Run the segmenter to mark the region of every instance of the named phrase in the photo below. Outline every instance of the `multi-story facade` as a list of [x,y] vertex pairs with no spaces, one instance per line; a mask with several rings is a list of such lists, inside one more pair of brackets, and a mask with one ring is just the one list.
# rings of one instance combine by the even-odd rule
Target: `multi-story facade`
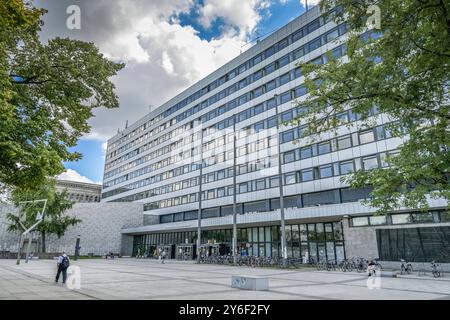
[[80,182],[61,180],[57,180],[56,185],[56,189],[61,192],[65,190],[67,193],[70,200],[79,203],[96,202],[100,202],[101,198],[101,194],[102,186],[98,184]]
[[[294,126],[283,124],[303,111],[302,102],[308,94],[299,62],[326,63],[328,52],[345,60],[347,28],[344,23],[339,25],[321,15],[318,7],[314,7],[172,99],[109,140],[105,166],[102,201],[130,201],[143,203],[145,224],[141,227],[124,230],[124,234],[134,235],[135,246],[144,244],[150,254],[159,245],[178,245],[180,249],[192,248],[197,239],[198,211],[201,206],[202,244],[221,244],[226,248],[231,247],[233,203],[236,202],[238,231],[237,236],[239,252],[254,255],[280,256],[280,191],[282,191],[285,211],[287,248],[287,256],[308,259],[342,259],[346,256],[384,257],[392,260],[397,242],[386,246],[387,232],[400,229],[410,231],[406,236],[416,239],[416,229],[438,229],[448,236],[450,230],[449,215],[443,210],[447,203],[437,200],[430,203],[433,211],[422,214],[406,209],[386,217],[373,217],[374,209],[363,205],[358,201],[370,195],[370,188],[352,190],[340,179],[350,172],[384,166],[384,156],[395,152],[402,140],[391,136],[386,128],[389,119],[374,108],[372,114],[374,127],[361,129],[359,115],[350,109],[337,116],[351,126],[340,126],[336,133],[324,133],[314,141],[304,135],[304,123]],[[379,36],[373,32],[361,36]],[[402,247],[406,255],[410,248]]]

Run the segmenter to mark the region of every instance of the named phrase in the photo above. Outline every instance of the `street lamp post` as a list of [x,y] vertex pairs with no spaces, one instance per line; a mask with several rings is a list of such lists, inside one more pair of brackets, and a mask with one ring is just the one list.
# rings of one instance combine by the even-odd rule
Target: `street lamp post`
[[199,130],[201,136],[200,143],[200,152],[199,150],[200,158],[200,163],[199,182],[198,203],[199,203],[198,212],[198,217],[197,238],[197,263],[200,263],[200,257],[201,235],[201,230],[202,208],[202,193],[203,161],[203,129]]
[[76,241],[75,251],[75,255],[74,259],[75,261],[78,260],[79,254],[79,249],[81,248],[80,245],[80,235],[78,235]]
[[[277,142],[278,164],[279,186],[280,204],[280,208],[281,230],[281,243],[282,259],[282,263],[283,267],[287,267],[287,249],[286,238],[285,223],[284,200],[283,184],[282,165],[282,161],[280,137],[280,122],[278,108],[278,100],[276,103],[276,108],[277,130]],[[276,98],[279,96],[275,93],[274,97]]]
[[237,151],[236,146],[237,142],[236,133],[235,121],[233,121],[233,177],[233,237],[232,242],[233,260],[233,264],[236,265],[237,263],[237,194],[236,177],[237,175],[236,170],[237,154],[236,156]]

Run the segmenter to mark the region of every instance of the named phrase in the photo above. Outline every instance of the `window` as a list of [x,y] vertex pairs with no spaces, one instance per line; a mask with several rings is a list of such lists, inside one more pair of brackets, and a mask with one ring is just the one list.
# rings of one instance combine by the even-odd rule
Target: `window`
[[263,76],[263,70],[260,70],[256,72],[253,75],[253,81],[256,81],[262,78]]
[[295,151],[289,151],[284,154],[284,163],[287,163],[295,161]]
[[265,69],[266,73],[266,74],[273,73],[271,72],[275,71],[275,63],[270,63],[272,64],[267,65]]
[[362,158],[363,169],[368,170],[376,168],[378,168],[379,164],[378,165],[378,160],[377,156],[370,156],[372,157],[368,157]]
[[279,68],[280,68],[288,64],[289,62],[289,55],[287,55],[283,57],[278,60]]
[[341,162],[339,166],[340,168],[340,174],[343,175],[350,173],[354,171],[354,164],[352,159],[351,161],[349,161]]
[[292,35],[292,42],[298,41],[299,39],[303,37],[303,29],[301,29],[297,31]]
[[308,34],[312,32],[320,27],[320,23],[319,19],[316,19],[307,26],[307,32]]
[[285,84],[289,82],[290,80],[290,73],[288,73],[290,72],[286,73],[280,76],[280,86]]
[[263,130],[264,130],[264,121],[257,123],[254,125],[255,132],[259,132]]
[[290,131],[283,132],[281,135],[281,139],[282,143],[287,143],[285,142],[293,141],[294,139],[294,130],[288,130]]
[[324,64],[323,63],[322,58],[322,56],[320,56],[310,61],[311,64],[320,65]]
[[248,101],[248,97],[247,94],[245,94],[239,97],[239,105],[241,105],[247,102]]
[[267,120],[267,128],[269,128],[276,127],[277,125],[277,120],[276,116],[272,117]]
[[307,92],[307,87],[303,85],[298,87],[295,90],[295,97],[299,97],[304,95],[307,94],[308,90]]
[[368,217],[355,217],[353,218],[352,219],[352,225],[356,227],[357,226],[369,226]]
[[215,194],[214,190],[208,190],[207,193],[207,199],[213,199],[215,198]]
[[364,131],[359,133],[359,138],[360,144],[369,143],[375,141],[375,139],[374,134],[372,129],[370,130]]
[[304,147],[300,149],[300,159],[306,159],[312,157],[312,150],[311,146],[307,146],[309,147]]
[[248,116],[247,111],[244,111],[240,113],[239,112],[238,119],[239,122],[242,121],[246,120]]
[[383,225],[387,223],[385,215],[380,215],[378,216],[371,216],[369,217],[370,225]]
[[265,54],[264,52],[265,58],[267,58],[271,56],[275,53],[275,46],[273,46],[265,50]]
[[279,177],[277,176],[273,176],[275,177],[270,177],[270,186],[271,188],[278,187],[279,185]]
[[351,140],[351,136],[349,135],[347,136],[341,137],[337,139],[337,146],[339,150],[345,149],[351,147],[352,145]]
[[319,169],[320,178],[323,178],[332,177],[333,175],[332,165],[323,165],[325,166],[320,166]]
[[302,182],[311,181],[314,179],[313,176],[313,170],[311,169],[301,170],[301,180]]
[[264,105],[262,104],[260,104],[254,107],[254,115],[256,115],[262,113],[264,110]]
[[291,92],[289,91],[290,92],[286,92],[282,94],[281,93],[280,100],[280,104],[286,103],[287,102],[291,100]]
[[294,51],[293,55],[294,59],[295,60],[296,60],[305,55],[304,48],[305,47],[302,47]]
[[261,96],[264,92],[264,86],[260,86],[262,87],[256,88],[253,92],[253,94],[255,98]]
[[276,98],[273,98],[267,101],[267,109],[270,109],[276,107],[277,103]]
[[276,88],[276,81],[275,79],[271,81],[267,83],[266,84],[266,92],[268,92]]
[[259,54],[261,55],[257,55],[254,59],[253,57],[253,65],[255,65],[261,62],[262,60],[262,54]]
[[259,179],[261,180],[257,180],[256,183],[256,190],[264,190],[266,187],[266,183],[265,179]]
[[226,195],[225,190],[225,188],[218,188],[217,191],[217,197],[224,197]]
[[278,44],[278,51],[282,50],[283,49],[288,46],[288,38],[286,38],[284,39],[279,42],[278,42],[277,46]]
[[241,183],[239,186],[239,193],[244,193],[248,192],[248,184],[246,183]]
[[335,39],[339,36],[338,29],[336,29],[326,34],[326,42],[329,42]]
[[296,183],[296,177],[295,173],[288,173],[290,174],[285,174],[285,184],[288,185],[288,184],[292,184]]
[[391,215],[392,223],[393,224],[404,224],[411,223],[412,221],[410,214],[394,214],[396,215]]
[[308,48],[309,48],[309,52],[310,52],[320,47],[321,45],[321,43],[320,38],[318,38],[309,43]]
[[318,151],[319,155],[325,154],[331,152],[331,145],[329,141],[327,141],[318,144]]

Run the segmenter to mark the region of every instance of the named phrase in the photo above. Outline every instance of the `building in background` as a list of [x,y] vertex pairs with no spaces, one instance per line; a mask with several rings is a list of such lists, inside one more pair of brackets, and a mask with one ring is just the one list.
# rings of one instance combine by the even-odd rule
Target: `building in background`
[[57,180],[56,189],[61,192],[66,189],[69,199],[77,203],[100,202],[101,198],[101,194],[102,186],[98,184],[71,181],[61,180]]
[[[376,257],[394,261],[403,258],[413,261],[427,261],[450,253],[450,214],[445,210],[447,203],[438,199],[430,202],[430,211],[420,213],[408,207],[386,216],[374,216],[375,209],[364,206],[360,201],[370,195],[371,188],[352,190],[340,178],[353,171],[384,167],[386,155],[396,153],[402,139],[392,137],[385,126],[390,120],[374,107],[371,114],[374,125],[370,129],[359,126],[360,115],[349,109],[336,116],[351,126],[341,126],[336,133],[323,133],[315,142],[304,135],[305,123],[293,126],[283,125],[306,109],[300,104],[308,92],[299,62],[327,63],[328,53],[346,60],[346,23],[338,25],[322,16],[317,6],[308,11],[110,139],[108,144],[103,182],[102,202],[138,202],[144,204],[144,226],[122,230],[123,234],[134,235],[134,247],[144,245],[150,254],[158,247],[167,247],[174,256],[181,249],[193,251],[197,237],[198,211],[201,206],[202,246],[207,250],[229,250],[231,243],[234,193],[237,201],[238,245],[240,254],[271,256],[280,256],[280,190],[283,190],[286,222],[287,253],[289,257],[302,258],[305,262],[313,260],[340,260],[351,256]],[[362,37],[379,37],[379,33],[370,31]]]

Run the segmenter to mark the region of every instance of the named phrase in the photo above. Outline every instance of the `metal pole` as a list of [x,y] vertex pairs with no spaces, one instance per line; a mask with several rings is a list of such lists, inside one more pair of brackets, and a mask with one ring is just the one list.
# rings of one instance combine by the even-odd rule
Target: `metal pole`
[[31,231],[28,235],[28,243],[26,253],[26,261],[24,262],[28,263],[30,251],[32,239],[32,236]]
[[[282,165],[282,160],[280,144],[280,122],[278,108],[278,101],[276,107],[277,129],[277,141],[278,163],[279,185],[280,205],[281,227],[281,241],[282,259],[283,267],[287,267],[287,253],[286,240],[285,223],[284,200],[283,184]],[[274,96],[277,97],[277,95]]]
[[19,245],[17,259],[16,264],[18,265],[20,264],[21,254],[21,249],[23,245],[24,241],[24,235],[22,234],[21,233],[19,241]]
[[75,261],[78,260],[79,255],[80,243],[80,236],[78,236],[76,240],[75,253],[74,261],[75,259]]
[[202,186],[203,164],[203,129],[201,129],[200,132],[201,136],[200,143],[200,164],[199,181],[199,185],[198,200],[199,204],[198,211],[198,219],[197,238],[197,263],[200,263],[200,256],[201,234],[201,229],[202,207]]
[[237,184],[236,180],[237,174],[236,170],[237,158],[237,145],[236,128],[234,123],[233,126],[233,237],[232,241],[233,259],[233,264],[236,265],[237,263]]

